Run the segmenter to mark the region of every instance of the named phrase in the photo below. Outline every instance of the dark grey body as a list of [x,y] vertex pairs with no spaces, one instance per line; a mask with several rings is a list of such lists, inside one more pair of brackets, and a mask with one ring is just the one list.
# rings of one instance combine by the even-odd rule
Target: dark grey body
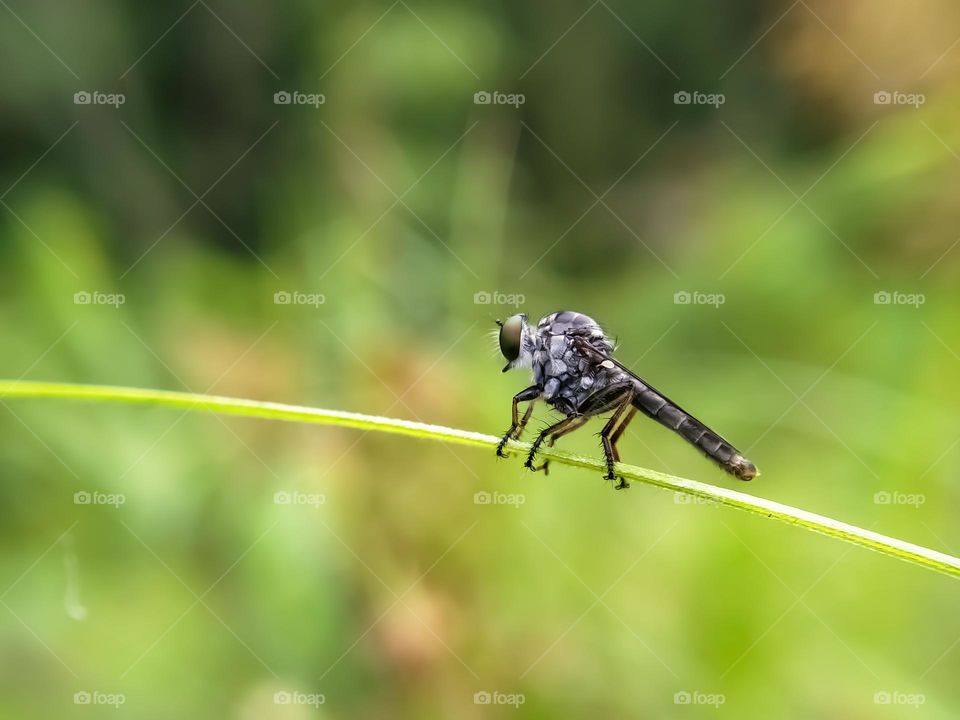
[[[566,415],[574,415],[583,404],[584,400],[600,389],[627,379],[629,375],[612,362],[589,357],[574,347],[574,338],[580,338],[601,354],[608,355],[614,351],[613,344],[605,335],[597,323],[587,316],[569,311],[561,311],[547,316],[539,321],[535,337],[535,348],[532,365],[534,384],[540,388],[542,399]],[[610,408],[603,408],[597,412],[604,412]]]
[[[542,431],[533,444],[526,464],[533,469],[546,469],[547,464],[534,468],[533,460],[541,444],[546,440],[552,445],[559,437],[583,425],[588,418],[609,412],[613,413],[601,433],[610,480],[614,478],[614,463],[619,460],[615,442],[638,411],[676,432],[728,472],[743,480],[750,480],[758,474],[755,466],[719,435],[656,390],[612,357],[615,344],[591,317],[572,311],[561,311],[542,317],[535,329],[527,325],[523,314],[519,355],[503,369],[530,366],[534,384],[514,397],[513,422],[497,450],[500,455],[508,439],[519,437],[531,413],[533,402],[542,399],[564,415],[564,419]],[[523,401],[531,403],[522,419],[518,417],[517,403]],[[627,486],[621,477],[619,487]]]

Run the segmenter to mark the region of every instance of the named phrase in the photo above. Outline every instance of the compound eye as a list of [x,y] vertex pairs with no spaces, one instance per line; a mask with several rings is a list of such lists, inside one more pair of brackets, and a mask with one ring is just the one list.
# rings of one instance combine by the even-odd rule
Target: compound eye
[[521,315],[513,315],[502,323],[499,334],[499,341],[501,352],[508,361],[516,360],[520,352],[522,325],[522,319]]

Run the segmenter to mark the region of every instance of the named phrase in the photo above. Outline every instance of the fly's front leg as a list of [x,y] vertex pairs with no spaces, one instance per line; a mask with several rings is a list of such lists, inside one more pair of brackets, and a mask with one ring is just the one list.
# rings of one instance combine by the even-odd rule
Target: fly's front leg
[[[503,436],[497,447],[496,454],[500,457],[505,457],[504,448],[510,439],[519,439],[532,413],[535,400],[540,396],[540,390],[536,384],[525,389],[513,397],[512,405],[512,421],[511,426]],[[530,401],[522,418],[519,417],[518,408],[519,402]]]
[[515,430],[511,435],[511,438],[515,440],[519,440],[532,414],[536,400],[531,400],[528,405],[525,412]]

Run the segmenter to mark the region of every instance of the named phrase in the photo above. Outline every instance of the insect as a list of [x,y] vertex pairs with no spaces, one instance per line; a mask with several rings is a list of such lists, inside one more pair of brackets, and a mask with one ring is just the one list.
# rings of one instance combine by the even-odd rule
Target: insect
[[[605,479],[617,482],[616,489],[630,487],[625,478],[615,475],[615,463],[620,461],[617,442],[638,411],[677,433],[727,472],[742,480],[750,480],[758,475],[757,468],[726,440],[670,400],[612,357],[615,344],[595,320],[579,312],[559,311],[543,317],[534,328],[529,325],[525,313],[517,314],[498,322],[500,351],[508,362],[502,372],[517,368],[531,368],[534,383],[516,394],[512,403],[512,423],[497,447],[497,455],[503,458],[505,445],[511,439],[519,439],[532,413],[536,401],[542,399],[565,417],[542,430],[534,440],[525,463],[528,469],[548,471],[549,459],[538,466],[533,463],[543,442],[551,446],[561,437],[583,426],[591,417],[611,413],[600,434],[607,470]],[[521,402],[529,402],[521,418],[518,411]]]

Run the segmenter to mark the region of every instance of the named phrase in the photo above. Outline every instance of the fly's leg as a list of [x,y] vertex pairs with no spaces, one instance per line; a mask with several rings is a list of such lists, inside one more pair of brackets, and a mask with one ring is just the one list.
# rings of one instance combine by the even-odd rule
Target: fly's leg
[[[613,414],[605,425],[600,434],[603,446],[607,471],[605,479],[618,481],[616,488],[622,489],[630,486],[623,477],[617,478],[613,465],[620,460],[616,448],[616,441],[634,415],[631,404],[635,394],[635,385],[631,382],[625,381],[602,388],[586,398],[577,410],[583,414],[590,415],[598,414],[614,409]],[[624,422],[617,426],[622,417]]]
[[535,401],[531,401],[528,405],[525,412],[520,421],[515,431],[511,435],[511,439],[517,440],[520,438],[533,412]]
[[506,455],[501,451],[508,439],[518,440],[521,436],[532,414],[535,404],[535,400],[530,401],[523,415],[518,422],[509,429],[498,446],[498,456],[503,457]]
[[[624,489],[629,487],[629,483],[622,477],[615,475],[614,464],[620,461],[620,455],[615,444],[635,414],[636,410],[632,406],[633,392],[631,387],[626,393],[615,411],[602,430],[600,435],[602,440],[607,468],[606,480],[618,480],[615,489]],[[617,425],[622,416],[622,421]]]
[[631,406],[624,417],[622,421],[614,432],[610,435],[610,442],[614,449],[617,461],[619,461],[619,453],[616,449],[616,444],[622,434],[628,425],[632,420],[637,411],[635,407]]
[[532,470],[538,470],[543,468],[538,468],[534,466],[534,461],[537,453],[540,447],[547,437],[555,435],[559,437],[582,425],[585,420],[582,415],[571,415],[548,427],[541,431],[533,443],[524,466]]
[[[496,450],[497,457],[505,457],[504,448],[510,439],[518,439],[522,433],[524,428],[532,413],[534,402],[540,395],[540,390],[535,384],[523,390],[514,397],[512,403],[512,421],[511,426],[503,436]],[[525,401],[530,402],[522,418],[519,417],[518,408],[519,403]]]
[[[588,421],[589,416],[575,416],[580,420],[577,422],[573,422],[568,426],[557,432],[550,434],[547,440],[547,447],[553,447],[556,441],[561,437],[572,432],[580,427]],[[539,466],[531,467],[528,465],[532,471],[536,472],[542,470],[546,476],[549,471],[550,460],[546,459]]]

